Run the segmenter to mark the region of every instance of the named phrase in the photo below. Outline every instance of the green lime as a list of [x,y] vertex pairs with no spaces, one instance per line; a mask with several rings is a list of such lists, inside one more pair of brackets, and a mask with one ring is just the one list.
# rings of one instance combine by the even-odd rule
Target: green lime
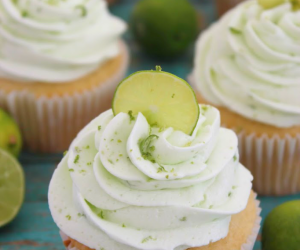
[[10,154],[3,150],[0,150],[0,228],[13,220],[19,211],[23,202],[24,197],[25,183],[23,170],[17,160]]
[[258,2],[262,7],[266,9],[270,9],[280,5],[288,1],[289,0],[258,0]]
[[267,217],[264,223],[262,231],[262,244],[263,250],[300,250],[300,200],[296,200],[289,202],[285,203],[275,208]]
[[162,72],[160,67],[158,65],[156,71],[142,71],[134,73],[120,83],[116,90],[113,101],[113,111],[115,115],[121,112],[128,113],[135,115],[141,112],[146,118],[150,124],[154,124],[161,128],[172,127],[177,130],[181,130],[187,134],[191,134],[196,126],[200,112],[196,97],[194,92],[187,82],[180,78],[170,73]]
[[13,119],[6,113],[2,110],[0,108],[0,147],[10,153],[16,157],[19,155],[22,145],[22,140],[20,131],[17,125]]
[[155,56],[164,58],[173,57],[182,53],[191,43],[197,36],[199,30],[197,13],[194,7],[190,4],[188,0],[141,0],[136,5],[133,11],[130,24],[132,32],[136,40],[146,52]]

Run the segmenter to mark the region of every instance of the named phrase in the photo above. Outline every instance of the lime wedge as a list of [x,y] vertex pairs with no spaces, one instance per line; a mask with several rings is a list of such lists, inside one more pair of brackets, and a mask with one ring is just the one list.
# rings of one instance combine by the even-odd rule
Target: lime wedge
[[156,125],[161,128],[165,128],[172,127],[177,130],[181,130],[187,134],[192,134],[197,123],[200,113],[198,103],[194,92],[188,83],[182,79],[170,73],[162,72],[160,67],[158,66],[156,71],[142,71],[132,74],[120,83],[115,92],[112,107],[115,116],[120,112],[129,113],[136,116],[140,111],[145,116],[150,125]]
[[25,185],[24,174],[22,169],[20,165],[15,158],[8,153],[0,149],[0,227],[5,225],[14,219],[18,213],[20,209],[23,202],[24,196]]

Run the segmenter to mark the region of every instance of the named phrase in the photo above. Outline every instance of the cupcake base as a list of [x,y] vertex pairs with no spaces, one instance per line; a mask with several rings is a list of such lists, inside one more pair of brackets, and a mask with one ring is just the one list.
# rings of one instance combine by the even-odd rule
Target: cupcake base
[[[240,161],[244,165],[251,171],[254,177],[253,185],[256,192],[261,195],[286,195],[300,192],[300,126],[296,126],[284,129],[261,123],[246,118],[223,107],[216,107],[220,110],[222,125],[233,130],[237,133],[239,140]],[[197,98],[200,103],[211,104],[198,93]]]
[[[251,192],[249,199],[248,204],[245,210],[238,214],[232,216],[231,222],[229,230],[227,237],[221,240],[202,247],[191,248],[188,250],[230,250],[234,249],[239,250],[252,250],[256,240],[260,227],[261,218],[260,215],[261,210],[259,206],[259,202],[256,198],[256,193]],[[71,238],[62,232],[60,232],[64,244],[67,250],[94,250],[90,248]]]
[[0,79],[0,108],[4,108],[7,112],[11,114],[19,125],[23,135],[26,150],[35,152],[52,153],[61,152],[67,149],[71,141],[82,128],[91,120],[105,110],[110,108],[113,94],[117,85],[124,77],[128,67],[129,59],[128,49],[124,42],[120,42],[121,54],[116,57],[101,65],[99,69],[84,77],[71,82],[59,84],[35,83],[26,83],[26,84],[5,79]]

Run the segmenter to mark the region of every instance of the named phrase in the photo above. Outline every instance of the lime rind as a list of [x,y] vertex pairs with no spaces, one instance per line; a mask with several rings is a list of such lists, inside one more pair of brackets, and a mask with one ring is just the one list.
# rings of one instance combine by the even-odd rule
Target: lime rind
[[[192,122],[190,123],[193,123],[188,130],[183,130],[177,127],[174,128],[177,129],[181,130],[186,133],[191,135],[196,127],[200,114],[200,110],[195,93],[190,85],[184,80],[180,78],[173,74],[159,70],[146,70],[144,71],[139,71],[132,74],[127,77],[121,82],[120,82],[115,91],[112,103],[112,108],[114,115],[116,115],[121,112],[126,112],[126,113],[130,110],[122,110],[118,108],[116,108],[116,100],[118,100],[118,95],[120,88],[134,78],[141,74],[153,74],[154,77],[156,73],[157,74],[163,74],[163,75],[171,77],[174,81],[176,80],[182,84],[182,85],[188,89],[189,94],[191,98],[190,105],[193,101],[195,105],[192,105],[195,110],[195,114],[196,114]],[[146,116],[146,117],[148,121],[149,116],[143,112],[142,113]],[[168,127],[174,127],[173,124],[168,124]],[[181,105],[185,105],[185,103],[181,103]],[[137,91],[133,89],[132,89],[132,91]]]
[[25,180],[24,173],[22,168],[18,162],[12,155],[5,151],[0,149],[0,210],[0,227],[4,226],[10,222],[16,217],[20,210],[24,200],[25,188]]

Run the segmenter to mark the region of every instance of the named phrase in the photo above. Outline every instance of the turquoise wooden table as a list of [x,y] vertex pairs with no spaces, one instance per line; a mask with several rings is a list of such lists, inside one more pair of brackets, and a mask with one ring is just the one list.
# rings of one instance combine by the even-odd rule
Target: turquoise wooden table
[[[25,171],[26,177],[26,195],[24,204],[19,214],[13,222],[7,226],[0,229],[0,250],[29,250],[33,249],[40,250],[60,250],[64,249],[56,226],[52,220],[48,207],[47,198],[48,185],[53,172],[63,155],[37,155],[24,152],[21,156],[20,160]],[[187,53],[176,60],[169,62],[161,61],[150,58],[142,53],[132,40],[130,34],[126,34],[125,38],[129,44],[131,49],[132,61],[128,74],[138,70],[152,69],[157,65],[161,65],[164,70],[175,74],[185,79],[192,67],[193,50],[192,46]],[[206,26],[215,19],[214,8],[210,0],[191,0],[203,18],[203,25]],[[295,195],[281,198],[269,197],[260,197],[263,210],[262,215],[263,218],[276,206],[284,202],[294,199],[300,199],[300,195]],[[136,0],[123,0],[118,4],[113,6],[111,10],[115,15],[119,16],[125,20],[128,20],[133,6]],[[260,249],[259,237],[254,250]]]

